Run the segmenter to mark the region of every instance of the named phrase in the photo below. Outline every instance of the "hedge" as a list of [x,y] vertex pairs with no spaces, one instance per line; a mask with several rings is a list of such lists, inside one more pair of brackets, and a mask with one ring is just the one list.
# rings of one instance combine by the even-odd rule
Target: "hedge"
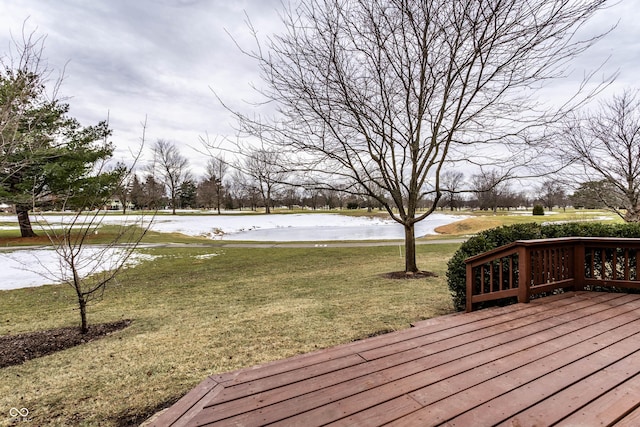
[[536,223],[520,224],[499,227],[483,231],[463,243],[448,262],[447,279],[455,308],[459,311],[465,310],[466,298],[466,267],[464,260],[470,257],[519,240],[526,240],[548,238],[573,237],[603,237],[640,238],[640,224],[636,223],[630,224],[606,224],[591,222],[593,223],[571,223],[547,225],[541,225]]

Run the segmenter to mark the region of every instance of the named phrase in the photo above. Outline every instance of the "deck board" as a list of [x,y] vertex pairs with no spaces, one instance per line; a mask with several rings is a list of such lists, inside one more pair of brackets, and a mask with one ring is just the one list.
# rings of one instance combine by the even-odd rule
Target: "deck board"
[[[578,410],[589,405],[593,402],[601,408],[605,406],[601,401],[607,393],[613,396],[615,401],[620,399],[615,395],[621,391],[616,389],[620,383],[624,383],[631,374],[636,376],[630,381],[635,381],[640,371],[640,356],[637,352],[614,363],[602,370],[595,373],[584,380],[576,383],[545,400],[540,402],[517,415],[514,419],[503,423],[503,427],[515,424],[538,425],[550,425],[560,422],[566,414],[567,409],[573,409]],[[616,417],[620,416],[621,412],[616,412]],[[594,413],[590,409],[589,414]]]
[[640,425],[640,403],[637,403],[637,405],[630,413],[626,414],[616,423],[616,427],[636,427]]
[[528,303],[445,316],[418,322],[412,328],[225,374],[212,375],[157,419],[153,425],[237,425],[250,426],[273,425],[395,425],[399,426],[430,425],[485,425],[524,426],[561,424],[568,425],[606,425],[618,422],[622,425],[636,425],[640,415],[640,295],[579,292],[538,299]]

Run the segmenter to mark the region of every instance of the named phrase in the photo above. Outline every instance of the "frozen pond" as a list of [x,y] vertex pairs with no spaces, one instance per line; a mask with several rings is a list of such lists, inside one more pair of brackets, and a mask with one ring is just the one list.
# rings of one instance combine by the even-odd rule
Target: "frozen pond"
[[[151,229],[155,231],[169,233],[180,233],[192,236],[203,236],[217,240],[275,241],[315,241],[404,239],[404,230],[401,225],[390,219],[348,216],[336,214],[310,214],[291,214],[201,215],[157,215],[154,220]],[[434,229],[439,226],[464,219],[464,216],[458,216],[435,213],[424,220],[416,224],[416,237],[436,234]],[[103,224],[120,224],[127,221],[132,222],[136,221],[136,215],[106,215]],[[68,221],[69,217],[57,215],[33,216],[32,222],[44,221],[53,225]],[[0,218],[4,222],[17,222],[17,217],[5,216]],[[3,226],[4,230],[18,226]],[[34,229],[37,230],[38,226],[34,224]],[[151,217],[146,217],[146,222]]]
[[[335,214],[273,214],[221,215],[215,215],[159,215],[155,218],[151,228],[155,231],[169,233],[180,233],[193,236],[204,236],[212,239],[230,241],[238,240],[257,241],[293,241],[377,240],[404,239],[404,231],[402,226],[391,220],[365,217],[354,217]],[[52,276],[60,276],[60,267],[54,250],[38,249],[36,250],[18,250],[11,252],[0,252],[0,263],[3,267],[0,273],[0,290],[12,289],[53,283]],[[465,218],[460,216],[434,214],[416,225],[416,238],[435,233],[434,228]],[[34,229],[39,230],[35,222],[45,220],[48,224],[53,225],[68,222],[70,216],[48,215],[33,217]],[[126,221],[133,222],[137,220],[136,216],[106,215],[103,223],[121,224]],[[17,222],[17,217],[1,216],[0,220],[4,223]],[[131,260],[133,264],[144,258],[134,254]],[[3,229],[18,228],[6,224]]]
[[[272,241],[315,241],[404,239],[404,230],[401,225],[390,219],[345,216],[336,214],[255,214],[251,215],[219,216],[215,215],[199,216],[156,216],[152,229],[162,232],[177,232],[189,235],[204,236],[214,239],[227,240]],[[433,214],[416,225],[416,237],[436,234],[434,228],[463,219],[463,217],[440,214]]]

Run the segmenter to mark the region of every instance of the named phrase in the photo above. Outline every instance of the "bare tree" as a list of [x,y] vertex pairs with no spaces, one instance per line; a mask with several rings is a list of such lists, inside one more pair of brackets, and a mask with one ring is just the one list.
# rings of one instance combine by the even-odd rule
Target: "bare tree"
[[341,207],[340,192],[335,189],[331,188],[329,189],[325,189],[322,193],[326,206],[331,210],[337,207]]
[[[348,193],[374,197],[405,230],[405,272],[417,272],[414,225],[434,212],[442,193],[441,171],[446,162],[467,159],[485,145],[512,142],[511,150],[485,150],[484,162],[529,160],[527,150],[536,126],[555,118],[559,112],[541,108],[534,100],[536,89],[549,79],[561,76],[568,62],[591,45],[598,37],[587,40],[573,40],[576,30],[604,4],[606,0],[567,1],[487,0],[452,1],[448,0],[357,0],[345,2],[326,0],[302,0],[282,12],[285,32],[267,40],[266,46],[244,51],[258,61],[265,86],[260,92],[268,102],[278,106],[277,113],[267,117],[235,111],[241,131],[278,145],[277,151],[298,157],[298,170],[308,170],[306,186],[320,188],[342,185]],[[426,199],[431,204],[422,211],[418,208]]]
[[307,188],[303,191],[305,191],[305,205],[310,206],[314,211],[318,209],[320,203],[324,202],[324,198],[320,190],[313,188]]
[[213,193],[215,204],[218,214],[221,214],[221,207],[224,196],[224,188],[223,181],[228,170],[228,166],[223,157],[211,157],[208,161],[206,170],[207,174],[207,180],[210,182]]
[[257,208],[261,198],[260,193],[252,178],[246,174],[235,168],[233,175],[232,173],[231,187],[239,204],[240,209],[247,207],[251,210],[255,211]]
[[129,216],[119,224],[111,225],[106,243],[91,246],[91,240],[103,232],[101,228],[107,215],[103,207],[96,209],[77,208],[74,214],[67,216],[62,224],[47,225],[45,217],[39,221],[40,227],[49,239],[58,257],[58,268],[46,270],[42,275],[48,278],[68,285],[74,290],[79,311],[81,333],[88,332],[88,324],[87,312],[89,304],[102,298],[108,285],[114,283],[118,274],[126,267],[127,263],[151,224],[154,215]]
[[298,187],[292,186],[286,186],[282,191],[282,204],[287,207],[292,211],[296,205],[300,205],[301,199],[298,189]]
[[640,222],[640,100],[638,90],[627,89],[620,95],[616,95],[610,101],[601,102],[598,110],[577,115],[566,122],[561,154],[571,158],[583,171],[574,177],[577,183],[587,181],[600,181],[601,185],[592,186],[591,190],[596,192],[598,199],[627,222]]
[[495,213],[500,205],[502,199],[508,191],[507,186],[503,179],[503,177],[497,170],[491,170],[476,174],[472,178],[472,185],[478,201],[478,207],[483,210],[491,210]]
[[173,215],[175,214],[178,202],[180,185],[189,177],[190,173],[188,168],[189,164],[188,159],[181,154],[175,144],[165,140],[158,139],[153,147],[154,161],[155,168],[169,192],[170,201]]
[[451,211],[459,207],[461,199],[460,194],[464,187],[464,175],[461,171],[449,170],[441,173],[441,186],[444,200],[444,205],[449,207]]
[[556,179],[549,179],[544,181],[538,190],[538,198],[542,203],[542,205],[551,211],[554,206],[565,207],[567,200],[566,193],[563,184]]
[[277,151],[261,148],[254,150],[247,154],[240,169],[249,179],[250,186],[256,189],[259,193],[265,208],[265,213],[269,215],[272,211],[273,197],[279,189],[285,178],[287,172],[282,168],[283,161],[281,156]]

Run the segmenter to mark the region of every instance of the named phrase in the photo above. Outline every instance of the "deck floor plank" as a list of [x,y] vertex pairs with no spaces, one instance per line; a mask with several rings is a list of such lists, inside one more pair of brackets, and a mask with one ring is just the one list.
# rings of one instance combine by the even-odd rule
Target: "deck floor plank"
[[[527,370],[527,363],[534,362],[546,354],[556,354],[561,347],[556,342],[548,342],[532,347],[523,346],[520,354],[512,353],[511,360],[505,357],[506,362],[502,363],[502,357],[494,363],[495,349],[488,349],[483,354],[479,353],[468,357],[464,360],[455,360],[445,365],[426,370],[422,374],[416,375],[416,380],[426,383],[425,377],[431,384],[409,395],[414,398],[422,404],[426,405],[437,402],[434,406],[439,409],[450,408],[446,402],[438,402],[459,392],[497,376],[502,373],[520,367]],[[599,337],[591,342],[585,343],[582,349],[572,349],[566,352],[560,360],[563,364],[566,358],[577,358],[592,351],[593,345],[602,342],[603,338]],[[381,388],[372,392],[371,397],[384,396],[393,391],[401,390],[403,386],[396,383],[388,383]],[[618,323],[624,325],[634,317],[629,316],[620,318]],[[435,414],[426,409],[423,413],[427,414],[426,419],[435,420]],[[633,326],[627,326],[633,334],[640,326],[640,322]],[[422,418],[418,417],[404,425],[410,425]],[[486,391],[481,391],[479,395],[483,398]],[[455,397],[450,401],[454,402],[459,399]],[[369,405],[374,405],[376,401],[371,401]],[[467,406],[469,401],[462,399]],[[571,333],[570,337],[574,339],[575,335]]]
[[[582,412],[593,415],[593,406],[600,408],[607,406],[602,403],[603,396],[610,393],[614,396],[621,393],[619,385],[624,383],[630,375],[634,375],[634,380],[640,373],[640,352],[635,352],[586,378],[582,381],[577,382],[522,412],[517,414],[499,425],[504,426],[511,426],[515,424],[530,425],[552,425],[561,421],[567,413]],[[616,417],[620,417],[620,412],[616,412]]]
[[541,319],[554,316],[558,312],[565,312],[569,306],[572,310],[588,306],[594,306],[604,301],[612,301],[621,297],[610,294],[601,296],[593,301],[589,300],[584,300],[577,302],[567,299],[558,300],[553,306],[532,306],[527,309],[508,312],[500,316],[495,316],[462,325],[457,325],[437,334],[423,335],[408,341],[404,341],[398,344],[381,347],[367,351],[361,351],[359,354],[366,359],[371,360],[401,351],[428,345],[445,338],[480,340],[484,338],[484,333],[495,334],[492,328],[499,327],[513,329],[524,326],[534,324]]
[[[528,366],[525,372],[512,372],[489,382],[484,383],[474,390],[475,393],[465,393],[459,399],[472,399],[476,401],[482,400],[483,403],[448,421],[451,426],[488,425],[495,425],[517,413],[580,381],[584,381],[591,376],[594,371],[604,369],[609,366],[611,362],[621,360],[628,355],[631,347],[637,344],[639,335],[634,335],[557,369],[550,372],[546,372],[545,366]],[[488,401],[489,396],[498,396],[492,399]],[[538,378],[531,380],[534,376]]]
[[[362,410],[384,402],[384,399],[395,394],[411,393],[411,397],[417,398],[412,392],[430,384],[446,385],[446,390],[451,390],[452,386],[451,376],[461,371],[465,373],[457,376],[469,381],[480,382],[477,373],[465,371],[465,369],[471,370],[476,366],[496,360],[496,348],[493,347],[474,354],[470,348],[467,352],[460,353],[460,359],[454,354],[445,353],[444,357],[419,360],[422,364],[407,372],[406,366],[401,367],[402,371],[394,376],[392,373],[387,374],[391,381],[353,396],[339,398],[343,408],[354,408],[351,410]],[[310,423],[315,419],[325,419],[333,421],[333,413],[328,406],[324,405],[305,413],[300,414],[286,422],[302,425]],[[499,357],[506,357],[505,354],[521,351],[528,351],[535,342],[530,341],[526,338],[518,338],[520,346],[515,348],[514,341],[505,343],[504,348]],[[496,376],[496,365],[488,367],[486,377]],[[625,325],[632,333],[640,328],[640,322],[632,326]],[[631,316],[619,319],[618,323],[622,325],[634,318]],[[402,378],[397,377],[410,372],[414,373],[410,376]],[[513,365],[503,365],[503,369],[514,369]],[[551,337],[555,335],[551,330],[544,331]],[[584,350],[585,354],[591,350],[591,345]],[[519,357],[515,357],[513,362],[520,363]],[[573,356],[573,352],[568,352],[567,357]],[[557,347],[550,349],[557,352]]]
[[556,422],[566,425],[595,425],[595,420],[632,427],[640,418],[640,295],[573,292],[514,305],[440,317],[415,323],[412,328],[232,372],[209,377],[157,419],[153,425],[241,425],[246,426],[279,425],[407,425],[491,425],[502,422],[504,426],[549,425]]
[[640,404],[638,401],[640,394],[640,376],[637,375],[593,401],[588,405],[561,421],[556,425],[560,426],[599,425],[612,425],[632,411],[636,410]]
[[193,389],[166,411],[162,415],[161,419],[170,419],[177,418],[171,425],[174,427],[180,427],[189,425],[191,419],[201,411],[210,397],[213,397],[225,388],[209,377],[208,377]]
[[636,427],[640,425],[640,402],[637,402],[637,405],[635,409],[627,414],[616,423],[616,427]]
[[376,411],[361,411],[328,424],[326,426],[337,427],[369,426],[372,425],[383,425],[403,416],[407,415],[421,408],[420,404],[406,395],[403,395],[375,406]]

